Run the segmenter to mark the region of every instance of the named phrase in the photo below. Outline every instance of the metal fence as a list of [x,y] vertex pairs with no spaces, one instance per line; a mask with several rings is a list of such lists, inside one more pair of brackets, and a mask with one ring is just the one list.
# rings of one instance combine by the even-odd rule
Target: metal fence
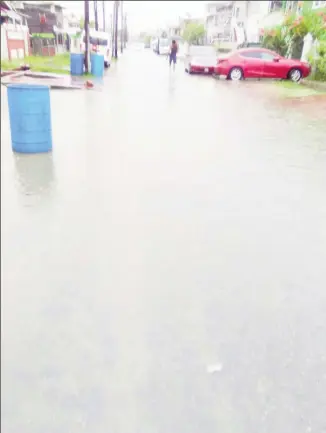
[[53,39],[39,38],[32,38],[31,41],[32,54],[35,55],[47,56],[51,56],[55,54],[56,50],[55,40]]

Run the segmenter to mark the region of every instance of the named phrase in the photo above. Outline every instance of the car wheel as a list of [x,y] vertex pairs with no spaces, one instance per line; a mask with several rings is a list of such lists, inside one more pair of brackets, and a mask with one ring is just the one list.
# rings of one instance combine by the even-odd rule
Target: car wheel
[[228,76],[228,80],[229,79],[233,81],[239,81],[243,79],[243,72],[241,68],[235,67],[236,68],[232,68]]
[[292,82],[296,82],[297,83],[301,80],[302,76],[302,71],[301,73],[300,69],[295,68],[289,71],[288,77]]
[[105,61],[104,63],[104,67],[107,68],[109,68],[110,64],[108,61]]

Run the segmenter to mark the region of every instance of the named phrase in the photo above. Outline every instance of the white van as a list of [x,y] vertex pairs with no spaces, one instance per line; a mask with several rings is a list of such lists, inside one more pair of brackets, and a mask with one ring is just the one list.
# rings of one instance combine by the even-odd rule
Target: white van
[[216,48],[211,45],[197,45],[199,46],[186,44],[184,61],[185,67],[185,71],[189,73],[189,74],[196,73],[213,74],[215,70],[217,63],[217,55]]
[[[110,66],[112,55],[111,42],[111,38],[109,34],[105,32],[95,31],[97,30],[90,29],[90,52],[98,53],[104,56],[104,65],[106,69]],[[85,53],[85,34],[83,31],[83,41],[81,45],[81,51]]]
[[168,55],[170,52],[170,40],[167,38],[159,38],[159,54],[164,55]]

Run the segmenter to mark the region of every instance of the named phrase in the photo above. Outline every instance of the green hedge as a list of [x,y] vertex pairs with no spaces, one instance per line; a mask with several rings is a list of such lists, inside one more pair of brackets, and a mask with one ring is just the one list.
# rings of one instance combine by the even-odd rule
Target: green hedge
[[313,72],[311,76],[311,78],[319,81],[325,81],[326,83],[326,43],[324,42],[322,43],[321,43],[317,50],[317,56],[313,55],[309,55],[309,61],[312,65]]
[[55,35],[52,33],[33,33],[32,36],[32,38],[36,38],[49,39],[55,39]]

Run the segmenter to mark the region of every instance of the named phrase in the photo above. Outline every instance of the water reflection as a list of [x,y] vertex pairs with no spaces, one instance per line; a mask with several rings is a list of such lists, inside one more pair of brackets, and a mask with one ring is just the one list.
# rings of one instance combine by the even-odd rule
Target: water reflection
[[14,154],[14,160],[16,172],[16,178],[18,182],[18,186],[21,193],[26,197],[37,199],[48,197],[51,193],[54,182],[54,172],[53,157],[51,153],[46,153],[42,154]]

